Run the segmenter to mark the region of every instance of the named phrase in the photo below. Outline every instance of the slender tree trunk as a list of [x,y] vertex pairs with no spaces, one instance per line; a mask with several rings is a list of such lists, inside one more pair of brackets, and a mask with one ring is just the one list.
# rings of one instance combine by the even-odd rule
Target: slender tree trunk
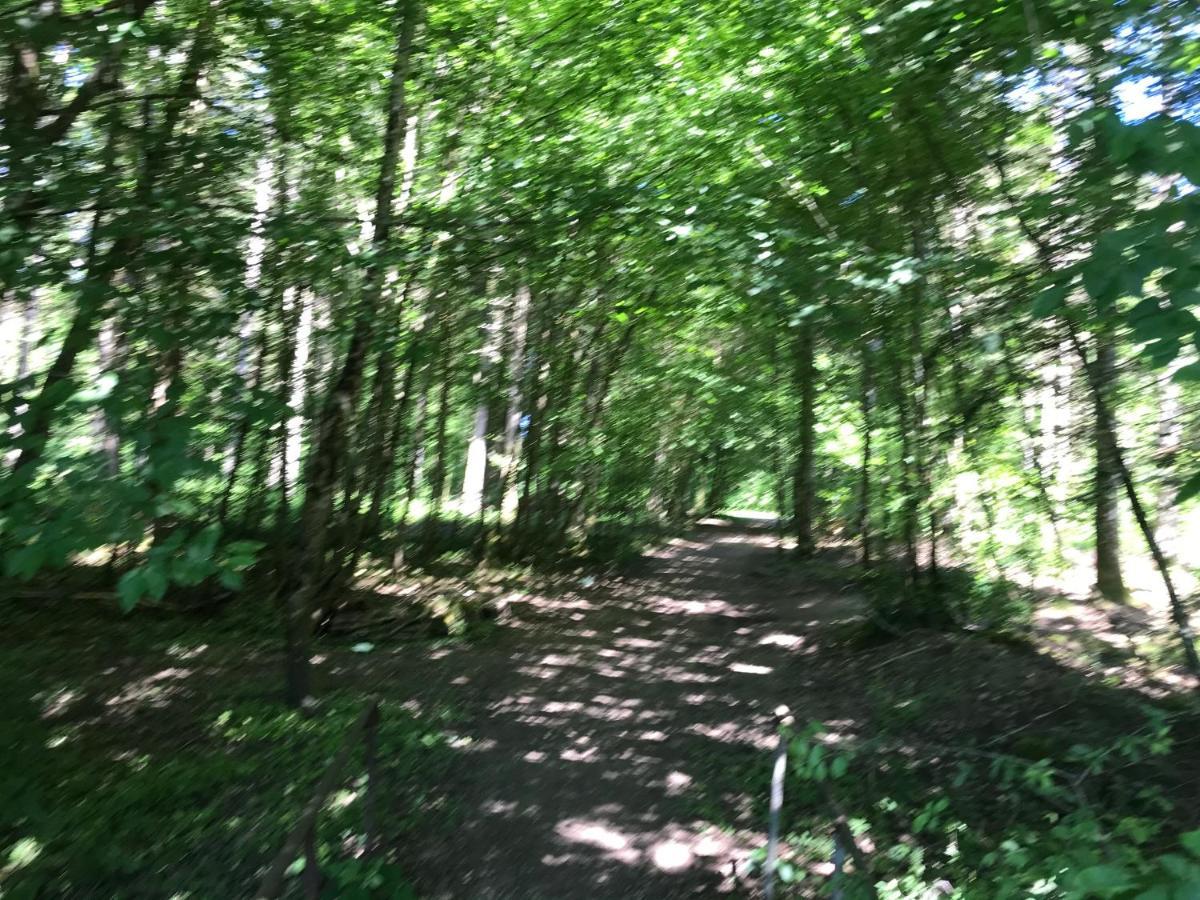
[[[1049,383],[1044,373],[1036,402],[1042,403],[1047,414],[1043,416],[1043,434],[1039,436],[1035,425],[1025,403],[1018,404],[1023,432],[1028,444],[1026,455],[1031,473],[1031,479],[1051,528],[1056,559],[1061,562],[1064,558],[1064,547],[1058,510],[1051,494],[1052,476],[1047,470],[1047,456],[1053,464],[1054,454],[1047,452],[1047,448],[1056,448],[1058,436],[1052,433],[1057,425],[1045,430],[1044,419],[1050,418],[1057,423],[1058,381],[1056,374],[1051,375]],[[1005,362],[1010,381],[1017,385],[1021,382],[1011,357],[1006,357]]]
[[[32,369],[33,350],[37,342],[38,313],[37,292],[31,288],[18,292],[20,297],[18,335],[16,354],[14,380],[18,382],[24,381],[29,375]],[[14,441],[20,437],[23,429],[19,418],[29,409],[25,403],[16,408],[16,413],[8,428],[9,439]],[[14,465],[21,451],[14,449],[5,454],[5,464]]]
[[407,413],[411,402],[414,376],[417,365],[416,359],[419,352],[418,339],[414,339],[406,355],[405,368],[390,432],[386,439],[386,446],[379,466],[372,479],[372,493],[367,519],[366,533],[375,533],[381,524],[384,505],[393,497],[396,480],[394,470],[402,432],[407,420]]
[[[1095,460],[1094,483],[1095,559],[1096,585],[1097,593],[1106,600],[1124,603],[1127,599],[1120,557],[1120,520],[1119,499],[1121,488],[1121,479],[1110,443],[1097,410],[1093,432]],[[1108,336],[1098,336],[1096,342],[1096,355],[1093,370],[1096,374],[1099,399],[1111,411],[1113,407],[1116,382],[1116,354],[1114,345]]]
[[[489,305],[489,310],[483,326],[485,331],[479,353],[479,362],[473,380],[473,390],[476,395],[476,401],[463,476],[460,510],[463,516],[477,516],[483,511],[488,465],[489,414],[491,405],[492,369],[497,361],[504,309],[501,303],[493,301]],[[486,279],[482,286],[487,293]]]
[[1175,364],[1166,368],[1158,377],[1159,405],[1159,416],[1155,465],[1158,472],[1158,488],[1156,502],[1156,531],[1165,555],[1170,559],[1178,559],[1179,520],[1178,509],[1175,502],[1178,486],[1172,476],[1176,469],[1180,449],[1183,445],[1183,410],[1181,386],[1174,380],[1174,375],[1182,365],[1182,360],[1177,360]]
[[476,403],[472,421],[472,429],[464,468],[462,498],[460,510],[464,516],[474,516],[479,514],[482,509],[487,465],[487,443],[489,416],[489,405],[485,399]]
[[[164,329],[160,339],[152,343],[157,353],[155,364],[156,380],[150,393],[144,415],[145,427],[143,466],[139,475],[152,500],[151,507],[160,507],[159,498],[167,495],[173,485],[172,467],[160,465],[163,457],[178,454],[186,447],[186,441],[180,441],[171,434],[186,385],[183,378],[184,348],[176,337],[181,332],[181,321],[186,312],[185,301],[173,298],[186,298],[190,291],[190,282],[182,257],[176,257],[165,276],[167,300],[163,310]],[[159,545],[169,535],[175,524],[174,516],[156,511],[151,527],[154,545]]]
[[591,361],[583,378],[584,416],[590,417],[588,401],[593,399],[592,389],[599,384],[602,361],[598,348],[607,328],[607,320],[602,320],[584,341],[577,332],[572,334],[577,349],[568,359],[553,367],[548,398],[550,428],[547,437],[544,469],[548,475],[546,489],[539,505],[539,526],[547,529],[561,545],[565,538],[569,514],[564,515],[568,508],[563,477],[575,474],[566,472],[563,463],[563,451],[576,436],[573,426],[575,418],[571,411],[572,398],[576,393],[576,373],[582,371],[586,360],[590,357]]
[[728,474],[729,452],[723,441],[719,440],[713,445],[711,453],[712,463],[712,470],[707,497],[705,503],[705,511],[706,515],[712,515],[720,511],[724,504],[729,491]]
[[525,377],[526,353],[530,300],[530,292],[527,286],[521,284],[516,290],[509,322],[509,339],[507,353],[507,406],[504,423],[503,450],[498,479],[498,490],[501,520],[515,512],[517,502],[514,478],[516,463],[521,451],[520,423],[524,398],[522,387]]
[[681,523],[691,515],[696,461],[689,452],[683,460],[675,475],[673,490],[668,505],[668,520],[673,523]]
[[28,289],[22,292],[20,307],[21,322],[18,343],[16,374],[16,380],[20,381],[26,378],[32,370],[31,362],[33,350],[37,342],[38,304],[36,290]]
[[375,199],[372,261],[368,269],[346,356],[315,422],[313,446],[306,465],[301,544],[295,588],[289,590],[286,602],[286,661],[285,698],[291,706],[304,707],[311,691],[309,647],[313,627],[312,616],[315,598],[325,574],[328,532],[333,516],[334,495],[347,460],[346,433],[357,401],[370,344],[370,339],[383,288],[383,274],[377,260],[388,245],[393,222],[392,205],[395,194],[397,167],[407,118],[406,91],[417,13],[415,0],[407,0],[398,11],[398,35],[390,81],[380,174]]
[[421,375],[421,385],[414,410],[409,448],[402,492],[402,503],[401,512],[396,528],[396,537],[392,563],[393,572],[399,572],[404,566],[404,549],[409,518],[416,493],[416,487],[421,477],[424,463],[424,451],[428,413],[428,397],[431,386],[431,365],[423,364]]
[[530,401],[527,413],[529,417],[521,445],[522,463],[520,490],[516,505],[516,515],[512,525],[517,552],[523,551],[534,516],[534,496],[541,474],[542,444],[546,429],[546,421],[551,411],[549,405],[550,384],[554,373],[552,364],[545,359],[556,347],[559,335],[558,318],[555,309],[542,309],[541,327],[535,331],[533,354],[538,364],[528,372],[523,393]]
[[453,351],[450,336],[451,331],[448,322],[443,325],[439,348],[437,415],[434,424],[433,447],[433,458],[429,473],[428,485],[430,497],[430,504],[425,517],[425,539],[427,544],[431,542],[441,516],[447,484],[448,464],[447,428],[450,410],[450,393],[453,369],[450,360]]
[[814,339],[811,319],[805,319],[800,323],[795,346],[795,380],[800,402],[797,457],[794,474],[794,532],[797,540],[796,553],[802,557],[811,556],[815,549],[814,530],[814,467],[816,378],[814,360]]
[[[118,418],[111,411],[102,410],[97,412],[96,425],[99,441],[107,472],[112,477],[119,475],[120,465],[121,442]],[[99,342],[100,360],[101,371],[112,373],[118,377],[124,365],[127,351],[125,334],[119,329],[110,324],[101,331]]]
[[1148,516],[1137,492],[1134,480],[1122,453],[1117,434],[1116,420],[1106,402],[1103,377],[1095,365],[1089,362],[1086,352],[1071,323],[1066,323],[1071,342],[1087,376],[1102,435],[1111,454],[1110,458],[1119,476],[1136,521],[1150,551],[1167,593],[1172,619],[1180,639],[1188,669],[1194,675],[1200,677],[1200,656],[1196,652],[1194,631],[1191,626],[1190,613],[1175,586],[1169,563],[1156,538]]
[[294,490],[299,484],[309,392],[316,310],[312,292],[307,288],[286,288],[281,297],[282,332],[279,338],[279,388],[289,407],[278,426],[278,505],[276,511],[276,526],[282,530],[290,519]]
[[[646,512],[654,522],[661,522],[669,517],[670,495],[664,490],[669,478],[668,464],[670,460],[671,440],[671,429],[665,420],[660,429],[651,472],[652,472],[646,506]],[[783,514],[782,507],[780,512],[781,518]]]
[[[900,435],[900,484],[902,495],[901,514],[902,518],[901,525],[904,545],[906,578],[910,587],[915,585],[920,575],[920,565],[917,544],[920,506],[918,480],[915,469],[913,443],[914,439],[913,428],[907,394],[898,391],[895,400]],[[898,366],[896,385],[903,385],[909,382],[904,377],[903,368]]]
[[872,365],[869,346],[864,346],[861,353],[860,406],[862,421],[862,455],[860,464],[857,532],[860,543],[860,562],[865,569],[872,566],[871,543],[871,472],[874,392]]
[[[259,291],[265,270],[269,279],[280,267],[272,264],[274,257],[278,256],[278,244],[268,247],[263,232],[267,215],[273,209],[282,210],[286,202],[286,190],[272,190],[272,164],[268,156],[260,160],[255,184],[256,214],[251,228],[244,285],[249,293]],[[246,310],[239,318],[234,371],[238,384],[238,397],[246,405],[255,390],[262,385],[268,350],[268,323]],[[218,506],[217,520],[224,525],[251,428],[251,416],[248,410],[241,417],[223,453],[223,474],[225,481]],[[279,279],[271,279],[272,288]]]
[[[242,464],[251,430],[252,421],[250,415],[243,415],[238,423],[235,435],[226,452],[225,478],[226,482],[221,494],[217,514],[217,521],[224,525],[227,520],[229,508],[232,496]],[[265,324],[260,326],[254,363],[245,370],[242,358],[244,347],[239,345],[239,377],[247,386],[247,391],[253,391],[262,383],[264,370],[267,363],[267,343]],[[249,340],[249,334],[243,334],[238,343]]]

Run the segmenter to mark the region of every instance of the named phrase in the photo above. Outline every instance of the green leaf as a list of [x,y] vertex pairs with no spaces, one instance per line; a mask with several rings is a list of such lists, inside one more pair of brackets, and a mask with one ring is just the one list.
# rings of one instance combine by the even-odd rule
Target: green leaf
[[39,539],[30,545],[10,552],[7,556],[5,562],[5,571],[11,577],[21,580],[26,580],[33,577],[42,567],[46,560],[47,554],[47,547],[44,539]]
[[166,568],[160,564],[149,564],[144,567],[144,582],[147,594],[154,600],[160,600],[165,594],[169,582]]
[[131,611],[146,593],[143,569],[139,568],[125,573],[119,580],[117,585],[118,601],[121,609],[125,612]]
[[1176,505],[1186,502],[1200,493],[1200,472],[1197,472],[1183,484],[1175,498]]
[[1054,285],[1045,289],[1035,298],[1032,308],[1032,314],[1039,319],[1054,315],[1065,306],[1065,302],[1069,289],[1069,285]]
[[266,546],[265,542],[252,540],[238,540],[225,545],[225,550],[229,555],[248,556],[252,558],[259,551]]
[[792,863],[788,861],[780,861],[776,867],[776,873],[780,881],[785,884],[791,884],[803,879],[806,873],[800,870]]
[[240,572],[232,570],[221,570],[218,575],[218,580],[223,586],[232,591],[240,590],[245,582]]
[[1135,324],[1148,317],[1158,314],[1161,310],[1160,304],[1158,298],[1148,297],[1141,300],[1127,313],[1126,317],[1130,323]]
[[1104,258],[1098,253],[1082,270],[1082,278],[1084,287],[1089,296],[1098,304],[1102,306],[1110,304],[1116,298],[1114,289],[1117,279],[1119,261],[1115,261]]
[[1179,839],[1182,846],[1190,853],[1195,856],[1200,857],[1200,830],[1196,830],[1181,834]]
[[299,857],[289,865],[285,871],[285,877],[291,878],[299,875],[305,870],[306,859],[303,857]]
[[1143,133],[1136,126],[1124,124],[1115,114],[1108,114],[1102,123],[1103,128],[1108,140],[1108,152],[1114,162],[1121,163],[1128,161],[1138,151]]
[[1186,288],[1172,292],[1170,296],[1170,301],[1174,306],[1184,308],[1192,306],[1200,305],[1200,291],[1193,288]]
[[1200,362],[1196,362],[1180,368],[1173,376],[1173,381],[1180,383],[1196,382],[1200,382]]
[[1108,864],[1102,864],[1084,869],[1078,872],[1073,880],[1075,889],[1079,891],[1101,897],[1110,897],[1118,895],[1129,888],[1132,884],[1129,872],[1119,866]]
[[1159,862],[1169,873],[1180,881],[1193,883],[1200,874],[1200,864],[1177,854],[1167,854],[1159,858]]
[[221,529],[219,523],[213,523],[201,530],[194,541],[188,547],[188,556],[198,561],[207,560],[211,558],[218,542]]

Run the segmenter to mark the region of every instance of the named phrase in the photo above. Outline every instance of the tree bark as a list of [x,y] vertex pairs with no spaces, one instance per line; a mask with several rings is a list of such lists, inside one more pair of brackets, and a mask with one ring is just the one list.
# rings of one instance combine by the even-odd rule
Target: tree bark
[[815,386],[814,339],[811,319],[807,318],[800,323],[795,344],[795,382],[799,397],[798,450],[794,473],[794,516],[793,529],[797,540],[796,551],[801,558],[811,556],[815,550],[814,531],[814,457],[815,435]]
[[1158,377],[1159,405],[1159,416],[1155,465],[1158,472],[1158,486],[1156,502],[1156,533],[1166,556],[1177,561],[1179,548],[1179,515],[1175,497],[1178,491],[1178,484],[1173,476],[1178,465],[1179,450],[1184,446],[1182,417],[1183,413],[1181,385],[1174,380],[1174,375],[1182,365],[1182,360],[1177,360],[1175,364],[1166,368]]
[[862,420],[862,455],[860,464],[857,531],[860,543],[860,563],[865,568],[870,568],[872,564],[871,543],[871,471],[874,393],[872,363],[869,346],[864,345],[861,352],[860,409]]
[[436,371],[438,387],[437,407],[433,437],[433,457],[429,469],[428,485],[430,502],[426,511],[424,523],[424,544],[432,546],[437,524],[441,517],[448,472],[447,447],[447,428],[450,409],[450,392],[453,368],[450,361],[452,346],[450,338],[452,331],[446,315],[440,328],[441,333],[438,342],[439,360]]
[[[1121,479],[1114,456],[1114,450],[1101,422],[1101,413],[1096,409],[1093,437],[1095,458],[1093,507],[1095,531],[1095,555],[1096,591],[1102,598],[1123,604],[1128,599],[1123,577],[1120,556],[1120,518],[1119,499],[1121,488]],[[1114,402],[1116,383],[1116,352],[1110,336],[1098,334],[1095,344],[1095,361],[1093,365],[1096,380],[1097,404],[1104,403],[1111,412]]]
[[479,362],[473,380],[473,385],[476,401],[463,476],[460,511],[465,516],[476,516],[482,512],[486,485],[488,465],[488,440],[491,399],[491,371],[497,360],[499,349],[498,344],[502,329],[503,307],[499,302],[491,302],[483,327],[485,331],[479,353]]
[[507,384],[502,456],[498,478],[498,492],[500,507],[500,519],[512,514],[516,507],[515,481],[514,476],[516,464],[521,448],[520,423],[524,398],[522,387],[526,362],[526,347],[530,301],[530,290],[524,285],[519,285],[516,289],[513,305],[509,318],[506,379]]

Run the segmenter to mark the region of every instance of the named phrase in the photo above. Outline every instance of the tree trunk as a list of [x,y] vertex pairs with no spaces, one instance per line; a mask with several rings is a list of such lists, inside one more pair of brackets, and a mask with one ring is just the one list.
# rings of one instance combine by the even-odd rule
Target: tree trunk
[[[1111,454],[1110,461],[1115,467],[1136,521],[1158,570],[1168,597],[1171,616],[1181,643],[1187,668],[1194,676],[1200,676],[1200,657],[1197,653],[1189,611],[1176,590],[1169,563],[1156,538],[1153,529],[1139,496],[1131,473],[1125,462],[1118,438],[1116,421],[1107,404],[1105,377],[1090,360],[1072,322],[1064,318],[1066,335],[1083,368],[1092,397],[1101,436]],[[1021,214],[1005,183],[1005,170],[997,163],[1001,193],[1013,209],[1020,227],[1037,251],[1038,260],[1048,278],[1055,278],[1054,255],[1049,245]]]
[[489,416],[489,405],[486,400],[481,400],[476,403],[472,424],[472,429],[464,469],[461,506],[460,511],[465,516],[474,516],[479,514],[482,508],[487,466],[487,443]]
[[279,389],[287,401],[288,410],[279,425],[278,472],[278,505],[276,511],[276,526],[282,530],[291,516],[292,490],[299,484],[310,381],[310,363],[313,353],[313,337],[316,313],[314,299],[309,289],[288,287],[281,296],[283,327],[279,340]]
[[514,474],[517,460],[521,450],[520,425],[523,399],[522,386],[526,361],[526,347],[530,301],[530,292],[527,286],[519,285],[516,290],[514,301],[509,320],[509,336],[507,352],[507,407],[504,424],[503,451],[498,480],[498,491],[500,507],[500,520],[513,514],[517,504]]
[[[226,451],[224,474],[226,481],[218,504],[217,519],[222,525],[226,523],[231,500],[243,459],[252,424],[250,415],[246,414],[239,420],[235,435]],[[243,397],[257,389],[262,382],[263,372],[266,366],[267,346],[265,325],[261,325],[257,343],[256,357],[251,369],[245,358],[247,351],[246,345],[249,341],[249,331],[243,331],[239,336],[237,371],[239,381],[244,385]]]
[[375,533],[382,522],[384,504],[393,497],[395,484],[394,469],[402,432],[410,403],[419,347],[415,339],[406,353],[405,372],[399,391],[390,431],[386,438],[386,444],[377,470],[371,480],[371,499],[367,517],[366,533]]
[[[902,391],[898,391],[895,396],[900,436],[900,483],[902,494],[901,514],[902,520],[901,524],[904,544],[906,578],[909,586],[915,585],[920,575],[920,566],[917,543],[920,503],[918,489],[918,479],[913,461],[913,429],[907,395]],[[904,385],[906,381],[901,370],[897,375],[896,385]]]
[[[488,466],[488,441],[492,382],[491,371],[497,361],[504,309],[501,303],[493,301],[489,305],[487,318],[483,325],[485,332],[479,354],[479,363],[473,379],[473,390],[476,395],[476,403],[464,469],[460,508],[461,515],[476,516],[482,512],[485,492]],[[482,285],[487,292],[486,280]]]
[[387,247],[393,223],[392,204],[395,193],[397,168],[407,117],[406,90],[417,11],[415,0],[409,0],[398,9],[398,35],[390,81],[380,174],[376,193],[371,257],[346,356],[315,422],[314,439],[305,470],[305,496],[301,514],[302,531],[295,586],[288,593],[286,603],[286,641],[285,700],[294,707],[304,707],[311,691],[309,648],[313,625],[312,614],[315,598],[326,572],[325,556],[336,490],[347,458],[346,432],[357,404],[376,313],[382,296],[383,274],[377,260]]
[[436,525],[441,516],[448,472],[447,447],[447,428],[450,409],[450,393],[453,369],[450,363],[452,345],[450,340],[451,330],[448,321],[444,321],[439,342],[439,362],[437,371],[438,385],[437,414],[434,422],[433,453],[428,482],[430,501],[425,518],[425,543],[431,543]]
[[814,532],[814,456],[815,434],[815,387],[814,342],[812,322],[807,318],[800,323],[795,346],[795,381],[800,403],[797,458],[794,473],[794,518],[793,527],[797,542],[796,551],[801,558],[811,556],[815,549]]
[[1156,500],[1156,532],[1166,557],[1177,560],[1179,548],[1179,516],[1175,497],[1178,491],[1178,485],[1172,475],[1176,470],[1180,450],[1183,445],[1183,410],[1181,385],[1174,380],[1174,375],[1183,365],[1183,360],[1178,360],[1172,365],[1167,367],[1158,377],[1159,405],[1159,416],[1155,465],[1158,472],[1158,488]]
[[392,567],[394,573],[400,571],[404,564],[404,547],[408,522],[424,462],[424,451],[428,403],[428,395],[431,385],[431,366],[425,363],[422,367],[420,386],[410,430],[411,435],[402,491],[402,504],[400,516],[396,526],[396,539],[393,552]]
[[1104,378],[1095,365],[1089,362],[1086,352],[1071,323],[1067,322],[1068,333],[1075,352],[1083,366],[1093,398],[1099,426],[1128,501],[1167,592],[1172,619],[1180,639],[1187,667],[1193,675],[1200,677],[1200,656],[1196,651],[1189,611],[1176,589],[1171,574],[1170,565],[1155,536],[1154,531],[1138,494],[1132,475],[1125,461],[1117,436],[1116,420],[1108,406],[1103,388]]
[[[1120,518],[1119,499],[1121,488],[1121,480],[1114,454],[1097,409],[1093,433],[1093,440],[1095,457],[1094,488],[1095,555],[1096,591],[1102,598],[1123,604],[1128,599],[1123,579],[1120,555]],[[1094,368],[1100,400],[1112,411],[1116,384],[1116,352],[1110,336],[1097,336]]]
[[872,564],[871,545],[871,462],[873,427],[874,388],[870,347],[864,346],[861,355],[860,408],[862,419],[862,455],[860,464],[857,531],[860,543],[860,560],[863,568],[870,568]]

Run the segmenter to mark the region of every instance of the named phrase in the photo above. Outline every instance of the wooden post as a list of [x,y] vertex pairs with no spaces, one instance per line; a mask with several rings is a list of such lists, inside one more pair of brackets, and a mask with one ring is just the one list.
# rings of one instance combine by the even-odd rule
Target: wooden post
[[775,711],[778,735],[778,741],[774,755],[770,793],[768,843],[764,875],[764,897],[768,900],[773,900],[775,873],[778,857],[781,815],[788,746],[794,719],[787,706],[779,706]]

